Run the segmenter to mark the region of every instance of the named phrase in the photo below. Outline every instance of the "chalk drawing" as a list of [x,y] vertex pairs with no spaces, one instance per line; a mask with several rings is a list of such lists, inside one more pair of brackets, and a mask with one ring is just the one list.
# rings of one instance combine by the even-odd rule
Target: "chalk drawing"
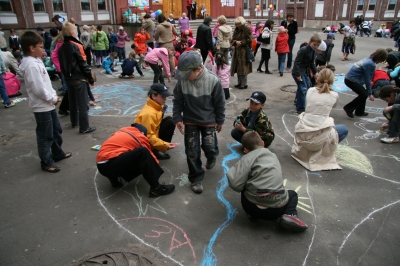
[[[298,201],[298,205],[299,204],[302,206],[297,205],[297,208],[302,210],[310,214],[313,213],[309,210],[311,207],[311,206],[301,201]],[[297,193],[298,193],[302,186],[301,185],[297,187],[293,190]],[[283,184],[286,188],[287,186],[287,179],[284,179],[283,182]],[[307,197],[301,197],[302,200],[303,199],[310,199]],[[299,198],[300,200],[300,197],[298,197]]]
[[388,156],[378,155],[370,155],[372,156],[379,157],[390,158],[396,160],[398,162],[400,162],[400,158],[394,155],[388,154]]
[[333,86],[332,84],[332,89],[337,92],[341,92],[350,91],[352,90],[346,86],[344,82],[344,76],[343,76],[336,74],[335,75],[335,80]]
[[240,157],[239,153],[233,148],[241,145],[239,142],[234,144],[228,144],[227,146],[231,153],[223,158],[222,164],[223,170],[224,168],[224,173],[223,177],[219,180],[220,187],[216,189],[218,200],[226,206],[226,210],[227,212],[226,217],[221,225],[217,229],[209,241],[208,245],[204,248],[203,257],[201,264],[203,266],[209,266],[216,265],[217,259],[213,251],[213,246],[219,234],[235,219],[236,213],[236,208],[233,208],[231,204],[224,198],[223,194],[225,190],[228,186],[228,181],[226,175],[226,173],[229,169],[227,162],[236,159]]
[[226,102],[226,105],[230,104],[236,101],[236,95],[231,92],[233,90],[230,88],[229,87],[230,93],[231,98],[234,98],[228,102]]
[[[143,216],[146,215],[149,207],[157,211],[167,214],[167,213],[163,207],[156,202],[160,197],[158,197],[152,202],[158,207],[155,207],[151,205],[146,204],[145,208],[144,206],[143,208],[143,203],[142,199],[143,197],[139,195],[138,189],[136,185],[135,186],[135,191],[137,199],[130,193],[124,190],[123,192],[131,196],[131,197],[135,204],[138,208],[139,212],[139,216]],[[138,179],[138,181],[136,184],[138,183],[140,179]]]
[[373,169],[371,164],[369,160],[365,155],[358,151],[348,146],[342,145],[338,145],[336,151],[336,156],[338,161],[340,165],[343,165],[361,172],[369,174],[373,174]]
[[366,128],[366,124],[367,125],[375,123],[381,123],[380,120],[387,120],[383,117],[378,117],[376,118],[360,118],[361,122],[355,122],[354,125],[358,128],[366,132],[361,136],[356,136],[355,138],[357,139],[366,140],[378,138],[381,134],[382,133],[378,130],[370,130]]
[[347,241],[357,228],[366,221],[373,215],[376,213],[381,211],[398,203],[400,203],[400,200],[393,202],[378,209],[371,212],[363,219],[357,224],[354,227],[346,237],[339,248],[337,258],[337,265],[339,265],[339,257],[341,252]]
[[179,184],[180,186],[184,186],[188,184],[190,184],[190,182],[188,178],[188,175],[186,174],[181,174],[183,175],[179,176],[176,178],[174,179],[180,180]]

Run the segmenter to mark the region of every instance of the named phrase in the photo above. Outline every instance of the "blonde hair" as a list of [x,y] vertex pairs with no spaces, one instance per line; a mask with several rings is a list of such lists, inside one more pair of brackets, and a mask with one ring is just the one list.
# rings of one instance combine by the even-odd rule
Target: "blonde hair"
[[113,31],[113,27],[111,26],[109,26],[108,29],[108,31]]
[[129,54],[129,59],[135,59],[136,58],[136,54],[135,51],[131,51]]
[[69,21],[72,23],[75,23],[76,22],[74,18],[71,17]]
[[69,22],[64,22],[62,26],[62,33],[64,37],[68,36],[72,36],[73,31],[74,32],[77,32],[77,29],[75,25]]
[[60,33],[56,36],[55,42],[63,42],[64,40],[64,36],[62,32],[58,32]]
[[310,39],[310,42],[315,42],[320,43],[322,42],[322,38],[318,33],[314,33]]
[[247,24],[246,23],[246,21],[242,16],[238,16],[240,17],[237,17],[234,21],[235,24],[239,24],[239,23],[243,25]]
[[222,24],[226,24],[227,22],[227,20],[225,16],[224,15],[220,15],[222,16],[219,16],[217,20],[220,25]]
[[324,69],[323,69],[319,72],[317,80],[319,91],[320,94],[325,93],[330,93],[330,91],[332,91],[331,85],[334,83],[334,74],[332,70],[326,68]]

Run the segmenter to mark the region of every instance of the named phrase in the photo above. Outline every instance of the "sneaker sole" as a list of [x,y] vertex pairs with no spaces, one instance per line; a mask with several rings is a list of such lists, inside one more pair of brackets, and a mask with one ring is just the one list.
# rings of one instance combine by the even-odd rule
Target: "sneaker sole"
[[301,227],[295,223],[293,222],[289,222],[285,220],[281,220],[280,224],[282,228],[283,228],[297,232],[302,232],[308,229],[308,227]]

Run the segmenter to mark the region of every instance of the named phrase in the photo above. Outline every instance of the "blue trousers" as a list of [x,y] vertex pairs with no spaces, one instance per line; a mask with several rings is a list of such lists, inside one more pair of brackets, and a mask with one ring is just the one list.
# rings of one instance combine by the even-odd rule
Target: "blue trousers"
[[348,133],[348,129],[345,125],[341,124],[337,124],[339,125],[335,125],[335,127],[334,127],[338,134],[339,139],[339,143],[347,137]]
[[290,68],[292,67],[292,63],[293,53],[292,53],[295,42],[295,39],[289,39],[288,42],[289,46],[289,50],[290,50],[287,57],[288,57],[287,64],[287,68],[291,69]]
[[285,61],[286,57],[286,53],[282,53],[284,54],[278,54],[278,68],[280,73],[283,73],[284,69]]
[[309,77],[306,73],[302,76],[301,77],[302,81],[300,81],[292,74],[293,77],[297,85],[296,98],[296,110],[299,111],[304,111],[305,109],[306,99],[306,95],[308,90],[311,86],[311,82]]
[[3,101],[5,105],[9,105],[11,102],[11,101],[8,96],[7,94],[5,85],[4,80],[2,74],[0,74],[0,95],[3,100]]

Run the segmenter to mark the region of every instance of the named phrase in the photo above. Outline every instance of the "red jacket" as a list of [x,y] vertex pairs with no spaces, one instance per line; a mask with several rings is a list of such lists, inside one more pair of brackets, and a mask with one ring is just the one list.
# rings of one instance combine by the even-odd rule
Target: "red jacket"
[[146,41],[150,39],[150,35],[147,33],[145,33],[137,32],[134,37],[134,41],[133,42],[136,47],[135,50],[136,54],[146,54],[147,52],[147,46]]
[[191,0],[187,0],[187,6],[192,6],[192,1]]
[[381,80],[386,80],[390,81],[390,79],[386,71],[382,70],[375,70],[374,75],[372,80],[372,84],[371,86],[373,87],[376,81]]
[[287,33],[283,32],[281,32],[277,35],[276,40],[275,47],[275,51],[279,54],[289,53],[290,52],[288,42],[289,37]]

